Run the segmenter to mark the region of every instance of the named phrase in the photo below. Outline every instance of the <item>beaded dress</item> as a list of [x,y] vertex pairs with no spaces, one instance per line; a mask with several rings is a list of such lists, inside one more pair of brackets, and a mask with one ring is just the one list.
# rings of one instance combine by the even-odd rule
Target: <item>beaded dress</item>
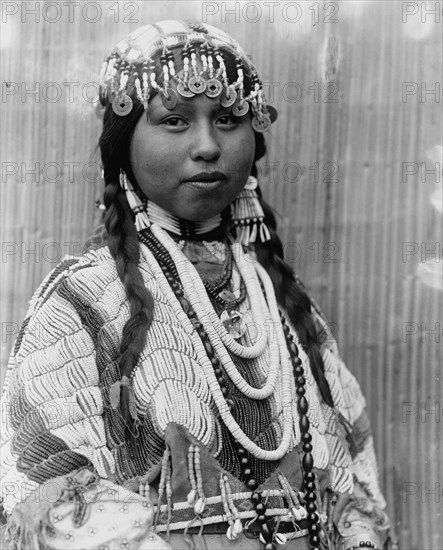
[[[292,549],[309,548],[309,513],[315,513],[325,548],[342,548],[341,543],[366,540],[381,548],[388,536],[389,525],[379,487],[373,444],[363,396],[355,379],[343,363],[321,313],[313,308],[312,315],[325,336],[321,351],[335,407],[325,406],[310,369],[307,356],[299,345],[306,398],[308,402],[309,438],[299,431],[296,399],[289,406],[285,399],[288,391],[279,373],[273,391],[264,400],[246,396],[221,364],[217,366],[229,411],[248,439],[266,451],[276,450],[283,438],[288,413],[294,421],[285,455],[275,460],[262,459],[243,448],[222,420],[193,333],[172,304],[174,295],[165,285],[159,270],[162,262],[151,241],[141,240],[140,272],[154,300],[154,320],[132,379],[139,422],[135,434],[129,438],[119,409],[112,406],[112,387],[119,379],[117,359],[122,331],[129,316],[129,306],[107,245],[95,243],[81,258],[66,257],[35,292],[11,357],[3,399],[2,462],[2,497],[11,548],[168,548],[163,541],[168,540],[172,548],[233,548],[243,550],[274,547]],[[241,271],[225,240],[210,236],[193,240],[175,237],[174,244],[205,283],[214,312],[220,316],[225,306],[217,296],[225,289],[237,299],[235,305],[248,329],[239,340],[246,347],[258,343],[263,328],[251,314],[251,299],[244,287]],[[266,384],[272,352],[270,344],[257,357],[245,358],[228,351],[232,364],[246,384],[256,389]],[[311,446],[313,465],[311,478],[303,470],[303,455]],[[299,344],[295,329],[281,311],[286,335]],[[307,499],[310,478],[316,480],[315,497]],[[243,250],[246,260],[255,262],[253,250]]]

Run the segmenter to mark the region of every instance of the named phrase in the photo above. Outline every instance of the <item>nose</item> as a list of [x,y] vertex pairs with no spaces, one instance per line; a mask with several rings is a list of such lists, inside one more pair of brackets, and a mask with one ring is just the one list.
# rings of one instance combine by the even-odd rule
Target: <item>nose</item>
[[221,154],[221,149],[219,141],[217,138],[217,130],[212,125],[210,120],[203,120],[196,123],[194,130],[189,137],[192,140],[191,145],[191,156],[192,160],[209,162],[218,160]]

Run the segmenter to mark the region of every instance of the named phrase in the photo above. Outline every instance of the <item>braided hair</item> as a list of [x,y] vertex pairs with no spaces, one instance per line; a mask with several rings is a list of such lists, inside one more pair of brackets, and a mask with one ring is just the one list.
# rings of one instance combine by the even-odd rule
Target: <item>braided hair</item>
[[[278,304],[282,306],[287,313],[309,358],[312,372],[324,401],[330,406],[334,406],[330,388],[324,373],[324,365],[320,351],[321,339],[314,322],[311,312],[313,306],[309,297],[300,283],[296,280],[293,270],[284,259],[282,242],[276,230],[276,220],[272,209],[263,199],[259,188],[257,190],[265,216],[264,220],[270,232],[271,239],[264,243],[258,241],[254,244],[258,260],[268,272],[273,284]],[[256,145],[254,164],[251,171],[253,176],[257,176],[257,161],[265,155],[266,148],[263,134],[254,132]]]
[[[146,337],[153,318],[154,301],[152,296],[145,286],[142,275],[138,267],[140,259],[140,250],[134,215],[129,205],[119,180],[121,170],[129,171],[129,146],[131,137],[137,122],[143,112],[143,108],[139,103],[127,117],[117,117],[112,110],[112,106],[108,106],[104,115],[103,131],[99,139],[105,182],[104,203],[106,207],[105,224],[107,235],[106,241],[111,254],[115,261],[117,273],[124,287],[129,302],[130,316],[123,329],[118,362],[121,376],[129,377],[138,362],[146,341]],[[122,386],[120,399],[123,416],[127,426],[131,426],[130,389],[126,386]]]

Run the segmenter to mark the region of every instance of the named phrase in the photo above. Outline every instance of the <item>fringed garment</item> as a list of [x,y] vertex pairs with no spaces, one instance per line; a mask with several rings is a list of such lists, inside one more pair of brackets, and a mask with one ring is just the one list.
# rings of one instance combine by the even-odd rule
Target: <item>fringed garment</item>
[[[141,539],[145,548],[163,548],[161,538],[169,534],[172,548],[186,548],[185,541],[205,539],[209,548],[229,548],[231,544],[225,535],[227,527],[226,502],[219,481],[224,478],[244,527],[250,528],[250,535],[234,542],[238,550],[260,547],[254,527],[255,512],[242,479],[233,437],[220,418],[192,343],[160,289],[141,244],[140,268],[146,287],[154,298],[154,319],[133,377],[139,425],[137,437],[126,437],[121,411],[110,406],[110,386],[121,378],[118,363],[122,330],[129,317],[129,303],[107,246],[92,250],[79,258],[66,258],[45,280],[34,295],[11,356],[2,404],[1,463],[1,491],[11,548],[57,548],[62,539],[64,548],[137,547]],[[306,395],[309,405],[314,464],[320,487],[318,502],[320,517],[330,535],[329,548],[335,548],[343,540],[376,540],[382,545],[390,525],[384,512],[385,502],[378,488],[377,469],[364,398],[353,375],[345,368],[330,333],[321,350],[335,406],[332,410],[322,400],[309,367],[306,373]],[[291,540],[285,548],[305,548],[307,524],[294,522],[281,480],[285,478],[296,492],[302,485],[300,434],[294,402],[294,426],[290,448],[283,460],[270,462],[250,457],[260,490],[267,499],[267,514],[281,522],[282,530]],[[226,376],[238,421],[247,436],[264,449],[276,449],[281,439],[284,415],[281,382],[269,399],[258,401],[245,397]],[[268,352],[255,359],[242,360],[231,355],[238,370],[251,386],[261,387],[268,369]],[[192,475],[189,471],[189,447],[199,451],[198,469],[207,505],[203,513],[196,514],[193,503],[188,503]],[[170,491],[152,513],[140,516],[141,505],[156,505],[165,454],[170,466]],[[184,243],[184,252],[204,273],[220,263],[215,252],[207,262],[198,257],[203,243]],[[92,486],[100,487],[100,496],[111,488],[118,497],[102,503],[84,498]],[[247,322],[251,322],[248,298],[239,306]],[[317,310],[312,311],[317,323],[327,331],[327,325]],[[47,497],[49,487],[56,477],[58,490],[52,498]],[[244,338],[243,345],[253,344],[255,336],[251,330]],[[234,268],[233,285],[238,284],[238,273]],[[103,532],[107,520],[112,527]],[[129,519],[134,528],[128,532]]]

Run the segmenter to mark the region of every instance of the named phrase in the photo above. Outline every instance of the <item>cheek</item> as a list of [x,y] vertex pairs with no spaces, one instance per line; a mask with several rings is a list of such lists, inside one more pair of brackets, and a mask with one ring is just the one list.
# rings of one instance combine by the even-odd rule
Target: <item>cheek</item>
[[143,180],[149,174],[150,179],[154,176],[163,174],[167,169],[167,157],[164,153],[165,149],[162,145],[160,148],[158,142],[152,140],[151,136],[147,139],[139,135],[135,135],[130,150],[130,160],[132,169],[138,181],[139,180]]
[[242,173],[248,171],[249,176],[249,171],[252,166],[254,158],[255,150],[254,136],[250,137],[249,136],[244,138],[237,146],[233,148],[232,157],[234,161],[234,166],[238,166]]

